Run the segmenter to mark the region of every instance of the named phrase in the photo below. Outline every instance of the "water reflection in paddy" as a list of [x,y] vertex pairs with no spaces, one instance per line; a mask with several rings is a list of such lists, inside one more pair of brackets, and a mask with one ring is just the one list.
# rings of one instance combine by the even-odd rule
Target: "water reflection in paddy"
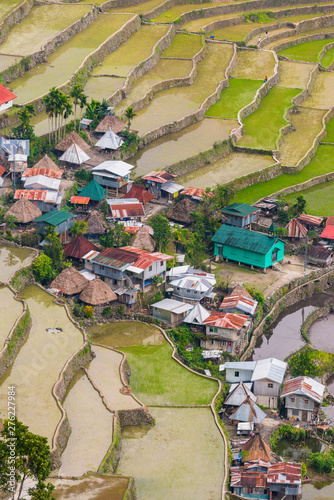
[[318,320],[312,325],[309,331],[309,337],[313,345],[316,349],[332,353],[334,353],[334,314],[329,314],[329,315]]
[[[16,402],[17,416],[33,432],[47,437],[50,444],[53,434],[61,416],[60,412],[52,395],[52,387],[58,379],[61,370],[68,359],[83,343],[83,337],[81,333],[68,318],[65,309],[53,303],[53,298],[34,284],[26,288],[22,294],[26,299],[32,317],[32,327],[26,342],[22,345],[13,365],[0,381],[0,412],[7,406],[7,385],[16,385],[17,398]],[[47,327],[60,327],[62,332],[55,334],[46,332]]]
[[313,484],[307,484],[303,485],[302,492],[302,500],[333,500],[334,496],[334,483],[328,482],[319,482],[319,481]]
[[6,282],[11,276],[15,272],[21,268],[29,263],[29,259],[36,253],[31,250],[27,248],[21,247],[10,246],[6,247],[4,246],[0,246],[0,282]]
[[0,332],[0,352],[2,349],[5,341],[15,321],[23,311],[23,306],[21,302],[14,299],[14,296],[10,289],[6,287],[0,287],[0,302],[2,310],[7,312],[1,315]]

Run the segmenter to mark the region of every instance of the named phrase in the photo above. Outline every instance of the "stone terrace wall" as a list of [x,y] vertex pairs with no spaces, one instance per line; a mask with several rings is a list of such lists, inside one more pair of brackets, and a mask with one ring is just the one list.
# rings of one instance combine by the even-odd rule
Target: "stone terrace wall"
[[[321,65],[321,61],[323,57],[327,51],[334,47],[334,42],[331,42],[325,46],[320,53],[318,58],[320,62],[319,64]],[[331,70],[331,67],[328,68],[322,67],[323,70],[327,71]]]
[[[311,35],[306,35],[302,36],[299,38],[285,42],[274,47],[273,51],[278,52],[287,48],[288,48],[302,44],[306,42],[314,41],[323,39],[332,38],[334,37],[334,31],[327,33],[319,33]],[[282,60],[294,60],[280,55],[278,57]],[[334,16],[330,16],[332,17],[332,24],[329,26],[333,26],[334,23]]]
[[0,44],[3,43],[11,27],[15,24],[20,21],[27,16],[34,4],[34,0],[25,0],[6,16],[0,24]]
[[[226,184],[231,189],[236,192],[247,187],[254,185],[258,183],[267,181],[279,176],[283,174],[283,169],[279,163],[276,163],[264,169],[259,171],[253,172],[247,175],[233,180]],[[240,150],[238,147],[238,153]]]
[[4,82],[9,83],[13,80],[23,75],[27,71],[37,65],[47,62],[47,56],[58,48],[74,36],[86,28],[97,18],[98,10],[92,5],[91,10],[80,19],[76,21],[66,28],[48,42],[42,46],[41,50],[23,58],[20,62],[4,70],[0,75],[4,81]]
[[[305,332],[304,333],[307,335],[311,327],[318,319],[328,315],[331,311],[333,306],[329,305],[325,306],[317,309],[309,314],[301,326],[300,330]],[[334,302],[334,296],[333,298],[333,304]]]
[[[150,11],[144,14],[144,18],[148,20],[154,18],[158,16],[167,10],[171,8],[176,5],[185,5],[189,4],[189,0],[166,0],[165,2],[154,8]],[[207,1],[208,0],[192,0],[191,3],[197,5]]]

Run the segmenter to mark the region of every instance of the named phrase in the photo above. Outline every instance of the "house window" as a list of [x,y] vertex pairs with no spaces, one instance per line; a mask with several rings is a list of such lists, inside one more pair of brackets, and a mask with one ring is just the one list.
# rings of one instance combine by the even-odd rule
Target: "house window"
[[160,266],[163,266],[163,261],[161,261],[160,264]]
[[291,397],[291,402],[294,403],[295,401],[295,397]]
[[213,332],[213,328],[211,326],[209,329],[210,332]]
[[304,404],[307,405],[308,405],[309,401],[308,399],[304,399]]
[[211,341],[211,345],[214,345],[214,342],[216,341],[212,340]]
[[215,328],[213,330],[216,334],[218,330],[219,329]]
[[152,271],[152,266],[153,265],[149,266],[149,271]]
[[239,371],[235,371],[235,372],[234,376],[237,377],[239,377]]
[[299,410],[292,410],[292,415],[295,416],[299,416]]
[[268,383],[268,388],[273,388],[273,383]]

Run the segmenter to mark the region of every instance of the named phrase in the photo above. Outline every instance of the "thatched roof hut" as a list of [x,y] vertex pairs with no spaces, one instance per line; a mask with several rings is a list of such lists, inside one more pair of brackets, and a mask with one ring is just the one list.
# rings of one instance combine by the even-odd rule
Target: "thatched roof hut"
[[102,120],[96,128],[95,131],[97,133],[105,133],[107,132],[109,128],[116,134],[118,134],[123,131],[126,127],[126,125],[121,119],[114,115],[106,115]]
[[87,224],[87,229],[86,233],[88,234],[97,235],[103,234],[107,231],[106,230],[108,227],[107,223],[103,220],[102,216],[95,210],[94,210],[86,217],[85,221]]
[[53,160],[46,155],[33,166],[36,168],[41,168],[54,170],[58,170],[59,168]]
[[55,146],[55,149],[59,151],[63,152],[67,151],[72,144],[75,143],[85,152],[90,149],[90,146],[74,131],[71,132]]
[[178,203],[167,212],[167,217],[177,222],[184,224],[189,224],[193,222],[193,218],[190,212],[197,211],[197,205],[189,199],[185,198]]
[[41,216],[42,214],[41,210],[27,199],[25,198],[21,198],[8,210],[6,215],[8,215],[16,217],[19,223],[23,223],[25,224],[30,222]]
[[87,279],[74,268],[72,267],[68,267],[63,270],[51,284],[50,287],[53,288],[57,288],[63,291],[65,295],[72,295],[80,293],[87,285],[89,283]]
[[89,252],[93,250],[98,251],[100,250],[94,244],[89,241],[82,235],[78,235],[67,245],[65,247],[63,251],[63,256],[73,258],[80,259]]
[[136,248],[148,251],[149,252],[154,252],[155,247],[155,243],[154,240],[150,234],[149,234],[147,229],[143,226],[142,226],[131,239],[130,245]]
[[97,278],[91,281],[90,281],[86,288],[82,292],[79,297],[80,300],[88,304],[93,305],[99,305],[116,300],[117,300],[117,295],[110,289],[108,285],[101,280]]

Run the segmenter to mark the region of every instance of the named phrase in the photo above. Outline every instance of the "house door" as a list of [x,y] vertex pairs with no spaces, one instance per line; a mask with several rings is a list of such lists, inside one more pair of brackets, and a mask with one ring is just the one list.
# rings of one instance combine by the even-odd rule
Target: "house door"
[[302,421],[307,421],[307,411],[303,410],[302,413]]
[[277,261],[278,251],[276,250],[274,250],[272,254],[272,263],[276,262]]

